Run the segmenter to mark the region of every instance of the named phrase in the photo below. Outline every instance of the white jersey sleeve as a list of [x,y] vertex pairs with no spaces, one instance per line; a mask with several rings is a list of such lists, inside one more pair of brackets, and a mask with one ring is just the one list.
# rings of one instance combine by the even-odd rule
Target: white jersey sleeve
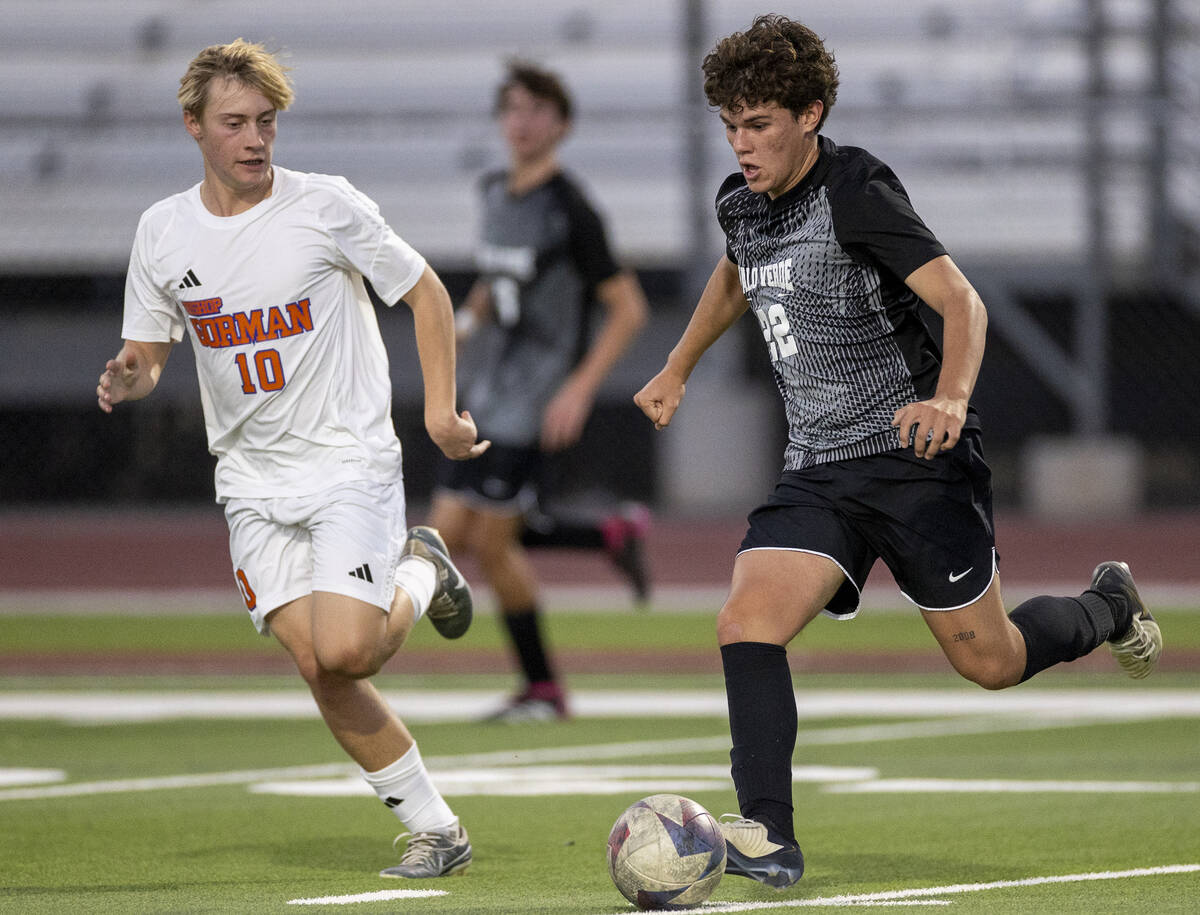
[[122,339],[144,342],[180,342],[185,332],[185,324],[176,299],[169,292],[169,283],[154,273],[158,260],[153,249],[155,237],[161,237],[164,214],[170,211],[163,206],[169,202],[164,201],[145,212],[139,221],[131,253],[125,288],[125,306],[122,333]]
[[342,177],[311,175],[309,179],[318,220],[345,259],[344,268],[359,273],[368,279],[381,299],[392,306],[417,283],[424,270],[425,260],[387,225],[375,202],[360,192]]
[[215,480],[218,501],[313,494],[336,484],[361,480],[392,484],[401,477],[401,449],[392,424],[390,370],[376,315],[363,282],[366,277],[383,300],[394,303],[414,286],[425,269],[425,260],[390,229],[375,204],[343,178],[295,172],[276,166],[272,194],[249,210],[230,217],[218,217],[203,207],[198,186],[151,206],[139,224],[126,288],[124,337],[151,342],[189,338],[193,347],[210,451],[217,457]]

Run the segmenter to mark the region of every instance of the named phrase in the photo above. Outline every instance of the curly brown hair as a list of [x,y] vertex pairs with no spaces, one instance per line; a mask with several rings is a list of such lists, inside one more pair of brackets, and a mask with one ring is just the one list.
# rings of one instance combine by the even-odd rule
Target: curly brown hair
[[704,91],[710,105],[736,113],[743,108],[774,102],[798,116],[812,101],[820,100],[825,109],[817,126],[818,131],[836,100],[838,84],[838,70],[832,53],[826,50],[820,38],[809,28],[784,16],[771,14],[759,16],[747,31],[735,33],[719,41],[703,61]]

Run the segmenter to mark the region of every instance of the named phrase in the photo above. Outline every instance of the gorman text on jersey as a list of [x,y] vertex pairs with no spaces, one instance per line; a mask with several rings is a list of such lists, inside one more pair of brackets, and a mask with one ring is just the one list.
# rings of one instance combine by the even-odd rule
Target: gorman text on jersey
[[281,306],[271,306],[225,315],[218,313],[223,303],[219,298],[182,302],[199,341],[204,347],[217,348],[247,345],[291,336],[313,330],[309,299],[304,299]]

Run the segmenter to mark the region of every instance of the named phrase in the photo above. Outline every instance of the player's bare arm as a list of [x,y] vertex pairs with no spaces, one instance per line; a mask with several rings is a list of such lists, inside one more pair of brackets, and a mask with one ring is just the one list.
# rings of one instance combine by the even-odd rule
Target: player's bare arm
[[455,331],[456,341],[461,344],[469,340],[490,317],[492,303],[489,283],[481,279],[474,283],[455,314]]
[[123,401],[140,399],[151,393],[156,386],[169,356],[173,343],[167,342],[152,342],[126,341],[119,353],[106,363],[105,370],[100,376],[96,392],[100,409],[111,414],[114,405]]
[[478,442],[475,424],[466,411],[460,414],[456,411],[455,340],[453,309],[449,295],[437,274],[427,265],[424,274],[403,298],[414,314],[415,334],[425,393],[424,415],[426,428],[433,441],[450,459],[461,460],[476,457],[489,447],[489,442]]
[[655,425],[660,431],[669,424],[683,397],[687,381],[702,355],[749,307],[741,288],[737,267],[723,255],[709,279],[686,329],[668,357],[666,366],[635,395],[634,402]]
[[605,319],[591,346],[580,362],[547,405],[543,414],[541,445],[543,450],[554,451],[569,447],[578,441],[592,409],[596,395],[604,380],[646,324],[649,309],[640,284],[632,272],[622,271],[598,284],[596,295],[605,308]]
[[943,364],[934,398],[906,405],[896,412],[893,421],[903,447],[912,444],[917,455],[931,460],[941,451],[951,449],[958,441],[966,416],[968,402],[977,378],[985,346],[987,322],[986,310],[978,294],[948,255],[942,255],[921,266],[906,279],[906,284],[943,318]]

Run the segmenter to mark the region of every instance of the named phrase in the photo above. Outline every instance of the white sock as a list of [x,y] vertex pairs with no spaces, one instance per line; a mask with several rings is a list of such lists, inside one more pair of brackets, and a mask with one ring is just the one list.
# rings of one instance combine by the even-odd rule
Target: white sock
[[413,607],[413,619],[414,625],[424,615],[437,588],[437,570],[433,563],[421,557],[409,555],[403,558],[397,565],[394,575],[394,581],[397,587],[405,591],[409,597]]
[[432,783],[415,744],[403,756],[385,768],[375,772],[361,771],[364,778],[373,788],[379,797],[396,815],[408,830],[414,833],[427,832],[451,834],[460,822]]

